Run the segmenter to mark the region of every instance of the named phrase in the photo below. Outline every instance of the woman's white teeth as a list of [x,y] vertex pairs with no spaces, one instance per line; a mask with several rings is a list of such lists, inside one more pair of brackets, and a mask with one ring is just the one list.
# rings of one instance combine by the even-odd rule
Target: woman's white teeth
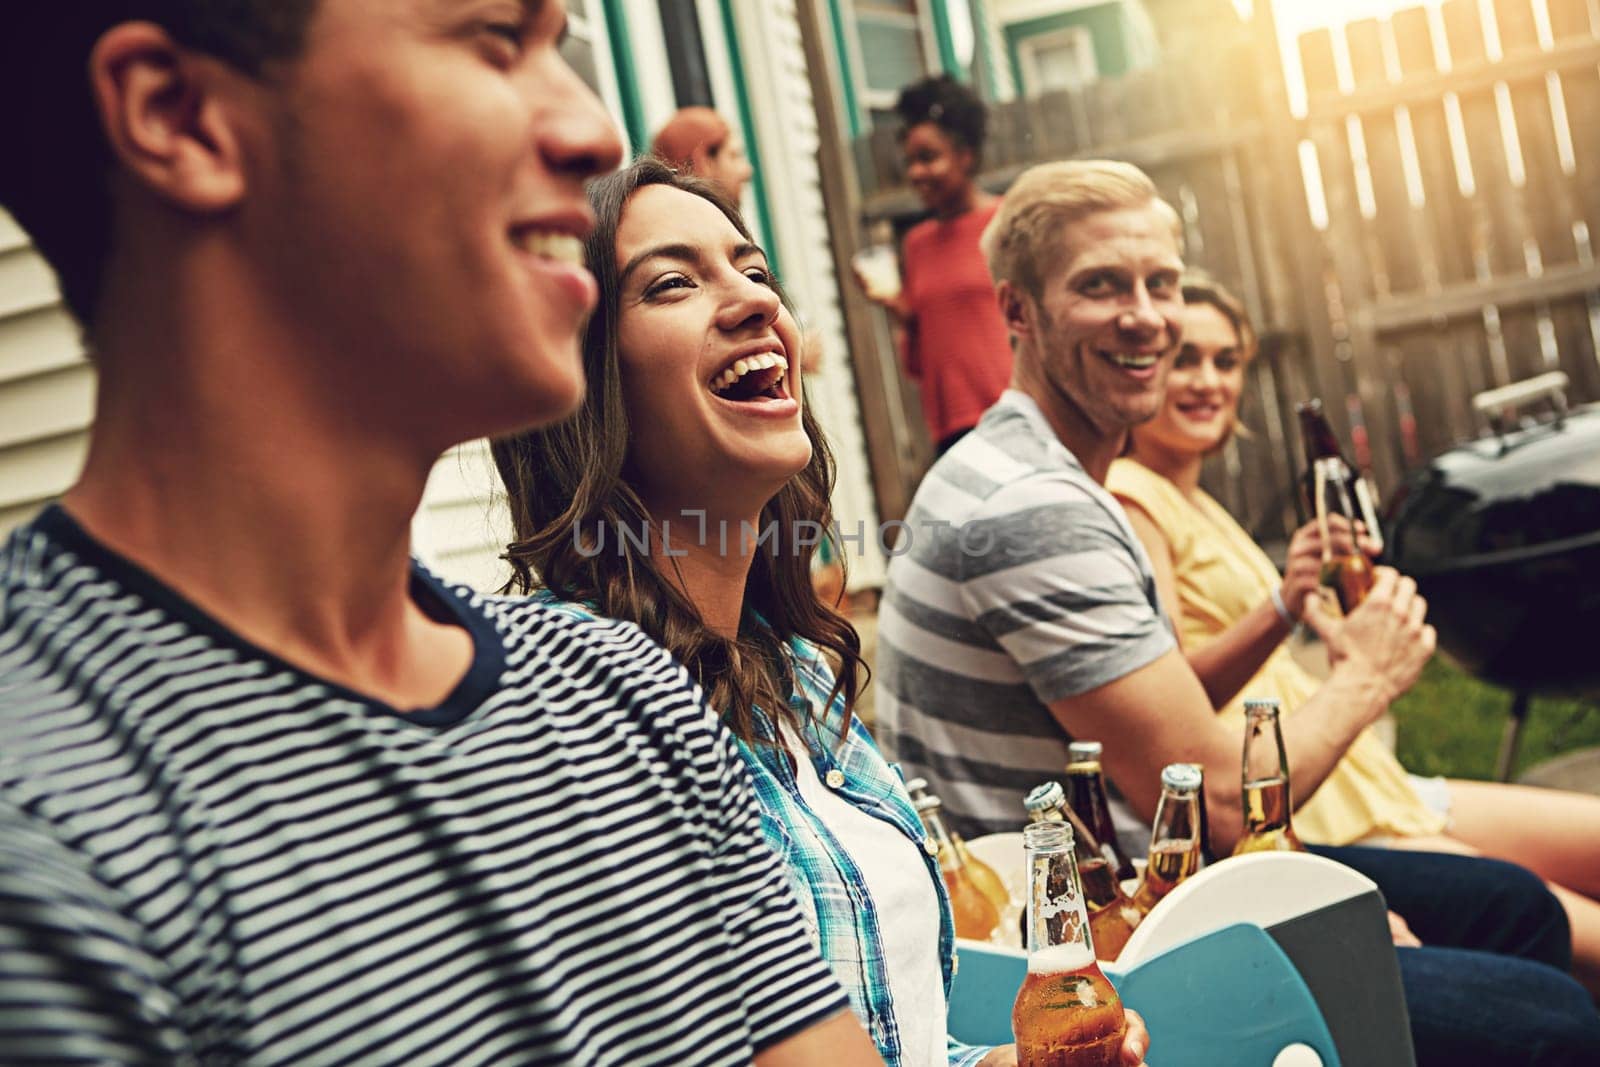
[[531,229],[521,231],[515,235],[515,242],[520,250],[528,254],[561,262],[581,266],[583,262],[583,245],[580,239],[569,234]]
[[779,366],[785,373],[788,368],[787,360],[782,356],[771,352],[737,360],[712,381],[712,391],[720,392],[726,389],[750,372]]

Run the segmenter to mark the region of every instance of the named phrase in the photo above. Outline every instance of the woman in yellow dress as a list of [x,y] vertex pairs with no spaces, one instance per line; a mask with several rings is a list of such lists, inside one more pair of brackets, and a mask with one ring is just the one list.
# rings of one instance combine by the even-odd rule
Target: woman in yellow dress
[[[1234,431],[1246,367],[1255,352],[1255,335],[1240,301],[1207,279],[1191,278],[1185,284],[1184,343],[1174,359],[1161,412],[1131,435],[1129,456],[1114,462],[1106,486],[1123,502],[1133,527],[1150,554],[1162,602],[1168,606],[1185,653],[1220,713],[1243,725],[1243,697],[1276,697],[1291,715],[1317,687],[1317,681],[1291,655],[1285,642],[1317,583],[1322,547],[1315,523],[1296,531],[1282,575],[1240,525],[1198,485],[1204,457],[1224,445]],[[1545,878],[1565,906],[1573,927],[1576,972],[1594,994],[1600,988],[1600,797],[1497,783],[1416,778],[1407,774],[1386,745],[1370,731],[1360,737],[1323,785],[1295,810],[1295,830],[1307,841],[1334,845],[1356,843],[1484,854],[1522,864]]]

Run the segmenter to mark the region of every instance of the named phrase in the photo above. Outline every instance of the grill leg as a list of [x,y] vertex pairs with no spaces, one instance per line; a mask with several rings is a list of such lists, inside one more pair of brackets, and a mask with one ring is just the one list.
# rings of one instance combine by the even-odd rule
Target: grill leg
[[1518,747],[1521,732],[1526,720],[1530,703],[1529,692],[1519,690],[1514,697],[1504,729],[1500,746],[1496,761],[1496,781],[1509,782]]

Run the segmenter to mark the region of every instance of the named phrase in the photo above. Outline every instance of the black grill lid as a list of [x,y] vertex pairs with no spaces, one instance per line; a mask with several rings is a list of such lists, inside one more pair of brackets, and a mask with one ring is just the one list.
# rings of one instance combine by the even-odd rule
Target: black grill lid
[[1600,540],[1600,405],[1588,405],[1547,422],[1475,441],[1446,451],[1410,479],[1395,501],[1387,525],[1390,562],[1412,575],[1481,568],[1542,555],[1576,550]]

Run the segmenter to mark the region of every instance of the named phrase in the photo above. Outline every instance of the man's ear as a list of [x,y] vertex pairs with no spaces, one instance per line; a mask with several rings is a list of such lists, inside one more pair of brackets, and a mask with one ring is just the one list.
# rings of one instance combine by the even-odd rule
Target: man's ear
[[164,29],[146,21],[118,24],[100,38],[90,56],[90,81],[102,125],[116,160],[150,190],[179,207],[203,213],[227,210],[238,203],[246,189],[241,148],[222,89],[227,75],[221,62],[179,46]]
[[1023,338],[1031,336],[1033,329],[1033,317],[1030,311],[1032,301],[1028,294],[1020,287],[1010,280],[1002,280],[996,288],[996,297],[997,305],[1008,332],[1015,338]]

